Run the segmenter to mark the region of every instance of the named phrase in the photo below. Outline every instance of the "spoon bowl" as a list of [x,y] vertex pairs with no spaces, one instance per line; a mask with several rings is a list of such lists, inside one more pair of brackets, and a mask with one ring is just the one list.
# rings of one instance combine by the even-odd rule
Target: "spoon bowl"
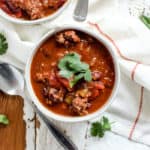
[[12,66],[7,64],[8,63],[1,63],[0,66],[0,89],[1,89],[5,92],[11,95],[20,95],[20,94],[24,89],[24,79],[20,71],[19,71]]

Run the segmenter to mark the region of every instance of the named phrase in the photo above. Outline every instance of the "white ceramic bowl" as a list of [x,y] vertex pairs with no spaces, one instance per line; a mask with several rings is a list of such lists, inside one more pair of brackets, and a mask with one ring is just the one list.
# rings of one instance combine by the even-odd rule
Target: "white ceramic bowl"
[[[95,117],[99,116],[109,107],[112,102],[113,101],[118,89],[120,78],[120,74],[119,67],[116,56],[114,47],[113,46],[107,39],[100,34],[97,34],[92,32],[87,29],[80,27],[70,25],[72,26],[68,26],[58,27],[46,34],[41,40],[33,51],[31,55],[28,59],[26,67],[25,74],[26,82],[28,91],[34,103],[43,114],[49,118],[52,118],[59,121],[68,122],[74,122],[85,121]],[[115,82],[114,87],[112,93],[106,103],[100,108],[95,112],[87,115],[86,116],[72,117],[63,116],[55,113],[49,110],[45,107],[43,105],[38,99],[38,98],[35,94],[31,84],[31,80],[30,75],[31,65],[33,57],[39,48],[46,40],[57,32],[58,32],[66,29],[73,29],[81,31],[90,35],[98,40],[107,48],[111,55],[112,56],[115,69]]]
[[57,11],[50,15],[42,18],[41,19],[31,20],[24,20],[20,18],[16,18],[11,16],[5,12],[1,9],[0,10],[0,16],[9,21],[17,24],[28,25],[38,24],[51,20],[55,18],[66,9],[66,8],[71,1],[72,0],[68,0],[64,5],[57,10]]

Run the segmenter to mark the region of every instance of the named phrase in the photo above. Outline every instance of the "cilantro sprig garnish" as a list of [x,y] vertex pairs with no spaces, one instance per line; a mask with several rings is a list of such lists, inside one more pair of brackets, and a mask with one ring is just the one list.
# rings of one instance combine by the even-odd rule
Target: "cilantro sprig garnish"
[[61,76],[68,79],[70,82],[70,87],[73,87],[79,80],[84,79],[86,81],[90,81],[92,80],[91,73],[89,66],[89,65],[83,62],[81,62],[81,58],[79,54],[75,53],[71,53],[67,54],[60,60],[58,64],[58,68],[61,70],[59,72],[60,76]]
[[102,138],[104,136],[106,131],[110,131],[111,129],[111,124],[108,119],[109,118],[103,117],[102,120],[92,123],[92,126],[90,132],[91,130],[91,135],[96,137],[97,135],[97,137]]
[[150,29],[150,17],[144,16],[146,15],[141,15],[140,18],[143,23]]
[[0,34],[0,55],[4,54],[4,52],[5,54],[8,48],[8,44],[5,36],[1,33]]
[[0,114],[0,124],[8,125],[9,124],[9,120],[6,115],[2,114]]

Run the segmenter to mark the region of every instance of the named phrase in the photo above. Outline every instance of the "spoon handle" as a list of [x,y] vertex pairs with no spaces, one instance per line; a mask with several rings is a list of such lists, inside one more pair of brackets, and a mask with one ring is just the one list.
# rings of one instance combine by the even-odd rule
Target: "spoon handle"
[[78,0],[78,2],[74,12],[74,19],[78,21],[82,21],[86,20],[86,19],[88,12],[88,6],[89,0]]
[[36,108],[36,111],[44,122],[45,122],[48,128],[55,137],[60,144],[64,147],[64,150],[78,150],[78,149],[74,143],[73,143],[69,137],[68,137],[50,121],[38,110]]

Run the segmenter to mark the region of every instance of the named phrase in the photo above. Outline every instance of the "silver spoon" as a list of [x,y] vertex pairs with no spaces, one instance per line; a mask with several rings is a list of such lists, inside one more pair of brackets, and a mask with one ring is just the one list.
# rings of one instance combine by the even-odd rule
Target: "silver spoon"
[[89,0],[78,0],[77,5],[74,12],[74,19],[78,21],[85,21],[87,17],[88,11],[88,6]]
[[[20,97],[22,92],[23,94],[24,88],[24,80],[23,76],[19,70],[18,70],[13,66],[6,63],[0,63],[0,90],[11,95],[20,95]],[[61,131],[50,121],[38,110],[36,106],[34,107],[36,112],[41,118],[47,126],[48,128],[58,141],[63,147],[66,150],[78,150],[78,149],[74,143]]]

